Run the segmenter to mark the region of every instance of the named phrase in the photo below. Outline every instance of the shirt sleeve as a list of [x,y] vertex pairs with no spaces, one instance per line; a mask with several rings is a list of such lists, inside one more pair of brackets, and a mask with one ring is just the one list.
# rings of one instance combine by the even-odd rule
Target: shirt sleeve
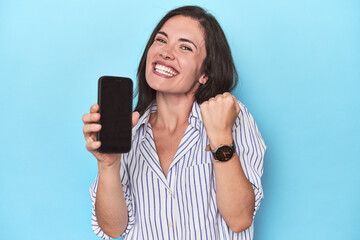
[[98,183],[98,176],[99,178],[98,174],[93,184],[91,185],[90,190],[90,194],[92,206],[92,221],[91,219],[92,225],[92,229],[95,234],[103,239],[111,239],[109,236],[104,233],[98,224],[96,215],[95,211],[95,207],[96,195]]
[[263,161],[265,152],[267,148],[255,122],[252,116],[247,109],[243,104],[239,102],[240,108],[240,112],[235,122],[233,129],[233,133],[236,151],[237,151],[243,170],[247,178],[253,186],[255,197],[255,206],[254,215],[259,208],[261,200],[263,199],[263,191],[261,182],[261,178],[263,173]]
[[[122,185],[123,193],[124,191],[124,196],[128,211],[128,223],[127,227],[122,236],[123,237],[124,237],[128,234],[135,222],[133,203],[131,190],[129,182],[129,177],[128,172],[124,163],[124,159],[122,159],[121,162],[120,173]],[[112,239],[112,238],[105,234],[102,230],[98,224],[95,209],[96,196],[98,181],[99,176],[97,174],[97,176],[94,182],[91,186],[90,188],[90,192],[92,207],[92,229],[95,234],[103,239]],[[122,156],[125,157],[125,154]]]

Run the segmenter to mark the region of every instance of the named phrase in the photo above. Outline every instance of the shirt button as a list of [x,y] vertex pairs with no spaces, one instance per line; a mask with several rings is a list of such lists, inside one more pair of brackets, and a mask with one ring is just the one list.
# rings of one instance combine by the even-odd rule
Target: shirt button
[[169,189],[168,191],[168,195],[170,195],[171,197],[172,193]]
[[172,228],[173,227],[173,223],[171,222],[169,222],[169,227]]

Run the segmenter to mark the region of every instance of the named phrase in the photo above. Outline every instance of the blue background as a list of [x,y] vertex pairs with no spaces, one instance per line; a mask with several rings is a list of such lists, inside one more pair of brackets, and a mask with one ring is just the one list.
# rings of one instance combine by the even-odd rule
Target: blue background
[[255,219],[255,240],[292,239],[359,239],[360,235],[360,160],[359,128],[360,106],[360,0],[285,0],[195,1],[178,1],[82,0],[42,1],[0,0],[0,121],[1,131],[0,150],[0,239],[98,239],[91,231],[91,207],[88,189],[97,174],[96,159],[86,151],[82,131],[82,116],[97,99],[97,79],[102,75],[117,75],[135,78],[137,66],[146,42],[157,21],[170,9],[187,4],[197,4],[207,9],[216,16],[228,37],[241,81],[234,93],[249,109],[257,122],[268,147],[265,159],[263,182],[265,197]]

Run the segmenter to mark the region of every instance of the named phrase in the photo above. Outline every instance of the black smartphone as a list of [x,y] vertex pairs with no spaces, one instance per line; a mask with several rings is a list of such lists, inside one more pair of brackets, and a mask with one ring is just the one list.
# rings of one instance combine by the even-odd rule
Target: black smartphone
[[102,153],[124,153],[129,152],[131,148],[132,126],[132,110],[133,88],[133,83],[130,78],[109,76],[101,76],[98,81],[98,99],[100,118],[99,124],[103,125],[97,136],[97,140],[101,142],[101,147],[97,150]]

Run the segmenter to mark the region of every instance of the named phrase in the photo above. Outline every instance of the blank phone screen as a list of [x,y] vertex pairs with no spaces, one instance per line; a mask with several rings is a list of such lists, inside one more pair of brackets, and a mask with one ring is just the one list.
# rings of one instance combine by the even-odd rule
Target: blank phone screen
[[99,141],[101,141],[101,147],[99,148],[99,152],[106,153],[124,153],[130,151],[131,147],[132,114],[132,105],[133,85],[132,80],[128,78],[104,76],[99,79],[98,102],[100,108],[99,112],[101,117],[99,123],[103,126],[97,136]]

